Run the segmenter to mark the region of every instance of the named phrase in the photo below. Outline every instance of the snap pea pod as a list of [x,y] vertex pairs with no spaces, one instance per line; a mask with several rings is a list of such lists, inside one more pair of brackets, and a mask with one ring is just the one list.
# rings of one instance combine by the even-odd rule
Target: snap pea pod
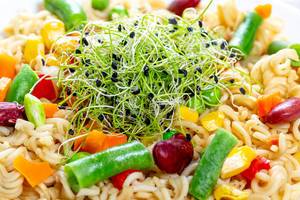
[[16,102],[20,104],[23,104],[25,95],[30,92],[31,89],[38,80],[39,79],[37,74],[32,70],[30,66],[26,64],[27,65],[24,65],[18,74],[13,81],[11,86],[6,97],[6,101],[9,102]]
[[67,30],[73,29],[78,27],[86,22],[87,22],[87,17],[81,6],[75,1],[73,0],[44,0],[44,4],[46,9],[55,15],[63,21]]
[[194,175],[190,184],[189,192],[195,199],[202,200],[206,200],[210,195],[217,182],[218,178],[220,175],[223,164],[227,156],[231,150],[237,143],[237,139],[229,132],[223,129],[218,129],[215,136],[211,142],[206,148],[204,153],[197,167]]
[[217,106],[220,102],[220,101],[222,94],[221,89],[217,87],[214,87],[214,88],[207,90],[202,91],[202,95],[205,103],[207,106],[212,107]]
[[120,146],[114,147],[99,153],[92,155],[86,157],[67,164],[64,169],[69,183],[72,189],[76,192],[81,188],[89,187],[98,182],[104,180],[120,173],[124,171],[129,169],[144,170],[151,169],[154,165],[153,159],[151,153],[142,143],[135,141]]
[[39,99],[34,96],[30,94],[26,94],[24,98],[24,102],[25,112],[28,119],[31,122],[36,126],[34,127],[38,127],[45,124],[46,120],[46,116],[43,104],[42,103]]
[[263,21],[263,18],[255,12],[251,12],[246,15],[246,16],[244,20],[238,28],[230,42],[229,45],[231,48],[235,48],[241,51],[244,55],[244,56],[248,56],[253,48],[254,42],[258,28],[259,28]]
[[283,49],[288,48],[289,44],[287,42],[283,41],[274,41],[269,45],[268,50],[268,54],[270,55],[274,54]]

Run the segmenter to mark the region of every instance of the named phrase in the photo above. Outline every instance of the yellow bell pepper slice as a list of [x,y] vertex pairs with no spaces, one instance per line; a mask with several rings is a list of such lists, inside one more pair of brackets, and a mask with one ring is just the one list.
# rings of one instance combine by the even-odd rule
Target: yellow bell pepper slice
[[224,200],[222,199],[231,200],[247,200],[249,197],[249,193],[244,191],[239,190],[231,186],[223,184],[223,185],[218,185],[214,191],[214,196],[216,200]]
[[299,163],[300,165],[300,152],[298,152],[293,155],[293,156]]
[[57,39],[65,34],[65,30],[64,23],[58,20],[48,20],[50,21],[46,21],[41,30],[41,35],[45,44],[45,45],[47,49],[51,49],[51,48],[53,44]]
[[209,131],[214,131],[223,126],[225,116],[224,113],[218,111],[214,111],[214,112],[209,113],[203,116],[200,120],[201,123],[203,127]]
[[224,179],[229,178],[231,177],[239,174],[245,170],[250,167],[251,163],[256,157],[257,155],[255,151],[251,147],[247,146],[241,146],[243,147],[238,147],[233,149],[229,154],[224,163],[221,173],[221,177]]
[[179,117],[184,120],[196,123],[197,122],[199,117],[199,113],[196,111],[192,109],[185,106],[180,106],[179,109]]
[[26,63],[28,63],[28,64],[38,56],[40,56],[38,55],[44,56],[45,52],[44,50],[44,46],[42,38],[38,36],[34,37],[30,37],[32,38],[28,39],[25,45],[24,52],[24,58]]

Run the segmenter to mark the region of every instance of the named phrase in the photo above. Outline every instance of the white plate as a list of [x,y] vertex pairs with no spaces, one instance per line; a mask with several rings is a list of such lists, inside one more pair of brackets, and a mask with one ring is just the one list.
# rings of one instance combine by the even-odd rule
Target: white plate
[[[256,4],[263,3],[272,3],[274,10],[274,15],[282,18],[285,24],[283,31],[290,41],[296,42],[300,42],[300,29],[299,24],[300,14],[300,10],[288,4],[284,3],[280,0],[237,0],[239,7],[244,10],[250,10],[254,8]],[[38,5],[37,4],[43,0],[0,0],[0,30],[9,22],[9,20],[20,12],[25,10],[35,12]],[[225,1],[223,0],[216,0],[219,1]],[[171,1],[167,0],[165,1]]]

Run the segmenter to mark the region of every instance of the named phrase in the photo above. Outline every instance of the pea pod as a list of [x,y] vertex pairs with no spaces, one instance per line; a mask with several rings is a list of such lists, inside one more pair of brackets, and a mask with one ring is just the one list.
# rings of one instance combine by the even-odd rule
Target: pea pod
[[81,6],[75,1],[73,0],[44,0],[44,4],[46,9],[55,15],[63,21],[65,25],[67,30],[73,29],[78,27],[86,22],[87,22],[87,17]]
[[221,97],[222,93],[220,88],[216,87],[213,88],[208,90],[206,90],[202,91],[202,95],[204,100],[204,103],[208,106],[212,107],[217,106],[220,102]]
[[190,99],[189,99],[188,103],[188,107],[193,109],[197,111],[199,113],[201,113],[205,111],[205,105],[203,101],[195,96],[193,97]]
[[29,93],[31,89],[35,84],[38,80],[38,75],[33,71],[29,65],[24,65],[18,74],[13,81],[11,86],[6,97],[6,101],[11,102],[16,102],[20,104],[23,104],[24,100],[24,96],[28,93]]
[[126,170],[131,169],[144,170],[152,168],[154,164],[152,156],[150,152],[146,149],[144,145],[139,142],[135,141],[120,146],[114,147],[96,154],[91,155],[76,161],[70,163],[66,165],[64,169],[69,183],[71,187],[74,191],[79,191],[80,187],[81,188],[89,187],[98,182],[104,180],[120,173]]
[[46,118],[46,116],[43,104],[42,103],[39,99],[34,96],[30,94],[26,94],[24,99],[24,103],[25,111],[27,117],[29,121],[33,123],[36,126],[34,127],[38,127],[45,124]]
[[92,0],[92,7],[95,9],[102,11],[106,9],[109,5],[109,0]]

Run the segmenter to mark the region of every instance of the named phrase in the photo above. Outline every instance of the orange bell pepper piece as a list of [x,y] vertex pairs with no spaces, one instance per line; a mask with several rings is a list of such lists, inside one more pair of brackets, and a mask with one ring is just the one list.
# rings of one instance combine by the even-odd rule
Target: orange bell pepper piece
[[263,19],[266,19],[270,17],[272,13],[272,5],[270,4],[266,4],[262,5],[258,5],[255,9],[255,10],[259,16],[260,15]]
[[52,118],[54,115],[59,109],[58,110],[58,105],[53,103],[43,103],[43,105],[45,112],[47,118]]
[[4,78],[0,78],[0,102],[3,102],[5,99],[9,88],[11,84],[11,80],[10,78],[2,77]]
[[13,79],[15,77],[16,73],[16,63],[17,63],[16,59],[12,56],[5,53],[0,53],[0,78],[5,77]]
[[112,147],[121,145],[126,143],[127,141],[127,136],[123,134],[111,133],[113,134],[108,134],[106,135],[106,139],[104,144],[102,148],[102,150],[105,150]]
[[277,105],[283,101],[284,100],[280,97],[279,93],[275,93],[268,95],[264,95],[258,98],[257,103],[258,111],[258,115],[262,118],[263,118]]
[[54,170],[50,167],[49,163],[45,162],[40,162],[30,161],[26,159],[22,156],[20,155],[14,160],[13,165],[16,170],[24,176],[29,184],[33,187],[41,183],[54,173]]

